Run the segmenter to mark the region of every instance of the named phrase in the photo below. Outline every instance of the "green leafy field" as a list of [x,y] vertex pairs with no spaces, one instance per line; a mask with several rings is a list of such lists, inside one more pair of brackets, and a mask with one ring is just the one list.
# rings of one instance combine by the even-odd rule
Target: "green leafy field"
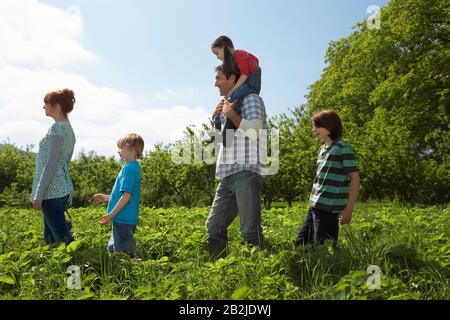
[[[406,207],[393,203],[357,204],[352,225],[340,228],[340,243],[336,250],[329,243],[314,250],[310,247],[293,248],[293,240],[307,210],[306,204],[288,208],[276,208],[263,212],[263,229],[268,242],[263,249],[249,248],[241,243],[238,220],[230,228],[230,256],[215,263],[209,262],[205,246],[205,222],[209,208],[195,209],[142,209],[136,237],[138,260],[106,253],[106,245],[110,235],[110,227],[102,227],[97,220],[105,212],[103,208],[72,209],[75,242],[68,246],[49,247],[43,243],[41,213],[28,210],[0,208],[0,299],[450,299],[450,244],[450,207]],[[65,281],[71,275],[65,272],[72,264],[81,268],[81,289],[68,289]],[[367,268],[371,265],[379,266],[382,272],[380,289],[369,290]]]

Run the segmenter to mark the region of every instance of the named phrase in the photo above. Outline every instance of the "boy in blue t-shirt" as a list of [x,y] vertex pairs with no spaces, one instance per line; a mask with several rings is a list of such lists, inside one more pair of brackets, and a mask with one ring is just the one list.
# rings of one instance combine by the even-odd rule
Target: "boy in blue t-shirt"
[[141,159],[143,154],[144,144],[143,138],[136,134],[129,134],[117,142],[120,157],[125,163],[118,175],[115,182],[111,195],[95,194],[92,199],[94,203],[103,202],[108,202],[107,210],[107,214],[102,217],[100,221],[101,225],[107,225],[113,221],[112,234],[108,246],[109,252],[125,253],[135,258],[135,242],[134,235],[138,221],[140,197],[141,177],[141,169],[137,159]]

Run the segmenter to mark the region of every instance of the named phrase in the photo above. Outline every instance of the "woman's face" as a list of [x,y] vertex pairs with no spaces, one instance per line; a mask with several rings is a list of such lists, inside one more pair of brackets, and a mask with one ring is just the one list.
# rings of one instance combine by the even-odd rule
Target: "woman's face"
[[54,117],[57,113],[58,108],[60,108],[59,104],[53,104],[47,103],[44,105],[45,115],[49,117]]
[[55,106],[50,104],[51,103],[47,103],[44,105],[45,115],[51,117],[54,112]]

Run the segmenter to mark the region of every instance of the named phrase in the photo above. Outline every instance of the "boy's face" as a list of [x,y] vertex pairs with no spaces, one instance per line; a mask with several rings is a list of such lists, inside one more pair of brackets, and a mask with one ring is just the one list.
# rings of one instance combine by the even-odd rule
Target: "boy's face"
[[224,59],[224,48],[219,48],[217,47],[212,49],[213,54],[216,55],[216,56],[218,59],[223,61]]
[[127,162],[133,161],[137,159],[136,151],[126,145],[121,145],[123,146],[119,147],[118,153],[119,155],[121,160]]
[[323,141],[326,141],[330,139],[330,131],[327,129],[323,127],[316,127],[313,123],[313,127],[312,131],[315,137]]

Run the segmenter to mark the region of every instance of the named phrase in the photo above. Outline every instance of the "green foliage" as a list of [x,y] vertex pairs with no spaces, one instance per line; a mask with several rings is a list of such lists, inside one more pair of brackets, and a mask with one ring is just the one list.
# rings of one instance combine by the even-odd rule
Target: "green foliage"
[[392,0],[381,12],[381,29],[368,29],[365,23],[359,23],[350,36],[331,43],[326,56],[327,65],[320,80],[312,85],[308,98],[308,111],[313,112],[326,108],[336,110],[342,117],[344,124],[344,138],[355,148],[361,169],[363,198],[395,198],[422,203],[446,203],[449,199],[450,179],[449,145],[450,135],[449,127],[450,83],[450,25],[450,13],[447,0],[422,1],[418,0]]
[[281,143],[280,173],[276,176],[268,177],[264,183],[264,195],[267,208],[273,200],[280,199],[290,202],[296,198],[305,199],[310,190],[314,173],[318,144],[314,142],[310,133],[311,124],[309,120],[313,113],[326,109],[333,109],[340,114],[344,127],[344,140],[353,146],[361,175],[360,199],[399,199],[403,201],[428,204],[448,202],[450,185],[450,155],[449,151],[450,135],[449,125],[450,85],[450,13],[446,0],[422,1],[392,0],[381,12],[381,29],[368,29],[365,22],[358,23],[350,36],[331,42],[326,54],[326,66],[320,80],[311,85],[307,104],[296,109],[290,118],[283,115],[273,118],[271,126],[280,130]]
[[[42,217],[38,212],[20,209],[0,209],[0,299],[135,299],[139,300],[180,299],[262,300],[271,299],[287,300],[312,299],[450,299],[450,248],[449,207],[403,207],[397,203],[361,203],[356,206],[352,225],[342,227],[337,248],[330,243],[316,247],[308,245],[295,248],[292,243],[307,211],[307,202],[297,206],[262,211],[263,228],[267,243],[263,248],[247,247],[242,242],[237,218],[229,229],[229,256],[214,263],[210,262],[206,248],[204,224],[210,208],[172,208],[164,209],[142,208],[136,234],[138,259],[108,254],[106,248],[112,227],[101,226],[98,221],[105,209],[81,208],[72,210],[74,243],[49,246],[43,242]],[[69,274],[65,272],[70,265],[79,266],[81,273],[81,289],[69,289],[66,284]],[[376,264],[381,270],[379,290],[367,286],[368,277],[367,268]]]
[[191,207],[208,205],[212,202],[214,194],[215,180],[215,167],[212,165],[208,165],[203,162],[199,163],[188,163],[176,164],[172,159],[172,153],[173,147],[157,145],[154,150],[150,152],[141,163],[143,169],[142,186],[142,193],[143,203],[148,206],[163,207],[168,207],[173,205]]
[[26,207],[29,202],[35,163],[35,154],[31,153],[32,146],[27,146],[25,150],[22,150],[10,144],[0,145],[0,205],[17,206]]
[[107,158],[103,156],[99,156],[92,152],[87,153],[81,152],[77,160],[72,161],[69,169],[72,179],[74,187],[74,198],[73,205],[77,207],[88,206],[91,202],[92,196],[96,193],[110,194],[112,190],[115,180],[120,170],[121,166],[113,157]]
[[[273,201],[287,201],[290,205],[297,200],[306,201],[312,186],[319,143],[311,134],[310,117],[319,110],[333,109],[340,114],[344,128],[344,138],[354,149],[361,176],[360,199],[396,199],[407,202],[427,204],[448,203],[450,195],[450,132],[449,128],[450,98],[450,13],[447,0],[393,0],[381,10],[381,25],[379,29],[369,29],[364,21],[357,23],[351,35],[330,43],[325,59],[327,64],[320,79],[310,86],[306,104],[298,107],[289,115],[284,114],[270,118],[270,128],[279,130],[280,136],[279,174],[265,177],[262,193],[266,209],[271,207]],[[207,138],[206,133],[212,127],[209,123],[196,131],[194,127],[188,127],[183,138],[171,145],[158,145],[143,159],[142,202],[145,206],[160,207],[181,206],[192,207],[209,205],[213,200],[216,183],[214,179],[215,166],[201,161],[201,156],[193,152],[187,156],[193,164],[175,164],[170,157],[177,146],[187,145],[191,148]],[[0,147],[0,205],[27,206],[34,166],[34,154],[7,144]],[[75,187],[74,205],[88,206],[91,195],[97,192],[109,193],[122,164],[92,153],[82,153],[72,164],[70,169]]]
[[284,114],[272,118],[269,124],[271,130],[278,130],[280,138],[279,170],[276,175],[264,177],[264,182],[263,195],[266,207],[270,209],[271,203],[275,200],[286,200],[291,207],[293,201],[299,197],[303,200],[310,192],[316,168],[317,152],[318,145],[311,134],[309,118],[305,113],[307,111],[300,107],[293,111],[293,118],[289,118]]
[[[141,192],[142,204],[153,207],[185,206],[189,207],[202,206],[212,203],[215,189],[215,166],[202,163],[196,164],[174,164],[171,158],[171,148],[167,146],[156,146],[154,150],[148,153],[141,162],[142,171]],[[108,158],[98,155],[94,152],[81,152],[75,161],[74,159],[69,168],[74,187],[74,194],[73,207],[81,207],[91,205],[92,194],[99,193],[110,194],[118,174],[123,164],[119,162],[113,157]],[[0,159],[2,163],[0,170],[1,179],[0,206],[28,207],[30,202],[30,196],[35,163],[35,155],[29,151],[23,151],[11,145],[2,145],[0,149]]]

